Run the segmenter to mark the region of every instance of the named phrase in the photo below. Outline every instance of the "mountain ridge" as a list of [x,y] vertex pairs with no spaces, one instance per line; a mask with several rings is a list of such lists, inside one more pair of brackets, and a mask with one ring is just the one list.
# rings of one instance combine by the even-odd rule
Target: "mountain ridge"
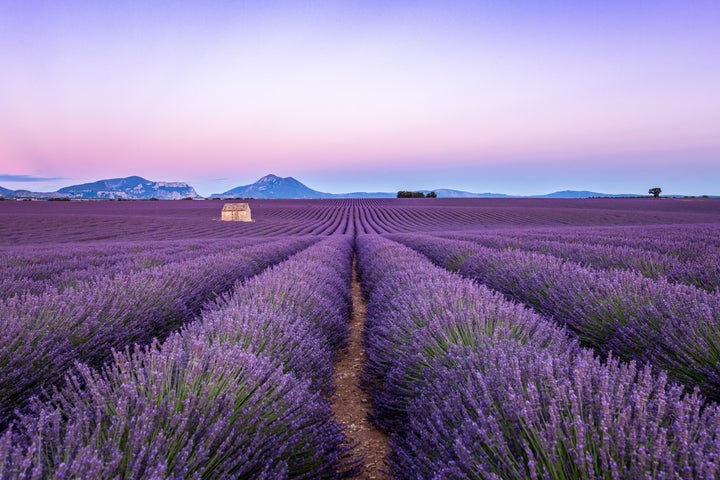
[[54,192],[34,192],[26,190],[10,190],[0,186],[0,196],[7,198],[30,199],[48,199],[52,198],[71,199],[96,199],[119,200],[145,200],[150,199],[171,200],[187,198],[199,199],[203,197],[198,195],[194,188],[183,182],[161,182],[151,181],[138,176],[130,176],[121,178],[105,179],[92,182],[64,187]]
[[[313,190],[292,177],[280,177],[274,174],[268,174],[252,184],[236,187],[223,193],[213,194],[208,198],[226,198],[290,199],[317,198],[395,198],[398,192],[358,192],[334,194]],[[433,191],[437,194],[438,198],[580,198],[603,197],[618,197],[641,196],[636,194],[606,194],[597,192],[565,190],[544,195],[524,196],[517,196],[491,192],[475,193],[444,188],[432,190],[415,190],[426,194]]]
[[[184,182],[163,182],[151,181],[139,176],[107,179],[60,188],[57,192],[33,192],[26,190],[11,190],[0,186],[0,198],[35,198],[40,199],[57,198],[80,199],[116,199],[138,200],[155,198],[163,200],[193,198],[201,199],[193,187]],[[213,194],[206,198],[217,199],[240,198],[273,199],[376,198],[395,198],[397,192],[357,192],[333,194],[314,190],[292,177],[283,177],[273,174],[268,174],[251,184],[236,187],[219,194]],[[475,193],[458,190],[441,188],[433,190],[414,190],[426,193],[433,191],[441,198],[581,198],[604,197],[639,197],[648,195],[630,194],[609,194],[584,190],[564,190],[541,195],[511,195],[491,192]],[[666,197],[682,197],[682,195],[662,195]]]
[[58,190],[59,194],[65,195],[69,198],[82,199],[149,199],[153,198],[164,199],[201,198],[191,186],[183,182],[162,182],[150,181],[138,176],[130,176],[130,177],[107,179],[62,188]]

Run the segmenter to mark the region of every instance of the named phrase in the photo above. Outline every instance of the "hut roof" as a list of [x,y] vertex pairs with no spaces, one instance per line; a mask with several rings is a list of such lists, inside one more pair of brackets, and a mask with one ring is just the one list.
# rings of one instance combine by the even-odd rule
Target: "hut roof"
[[246,203],[227,203],[223,205],[223,211],[244,211],[249,210],[249,205]]

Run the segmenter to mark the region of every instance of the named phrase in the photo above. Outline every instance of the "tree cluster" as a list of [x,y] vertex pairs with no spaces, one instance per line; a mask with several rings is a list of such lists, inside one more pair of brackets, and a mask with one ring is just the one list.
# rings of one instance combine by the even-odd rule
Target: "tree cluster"
[[397,191],[397,198],[437,198],[437,194],[433,191],[429,192],[427,195],[422,192],[404,191]]

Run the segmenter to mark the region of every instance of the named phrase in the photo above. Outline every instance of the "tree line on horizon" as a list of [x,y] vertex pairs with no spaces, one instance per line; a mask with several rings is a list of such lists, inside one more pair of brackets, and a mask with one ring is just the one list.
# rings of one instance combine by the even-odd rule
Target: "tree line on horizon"
[[422,192],[418,191],[397,191],[397,198],[437,198],[437,194],[433,191],[426,194]]

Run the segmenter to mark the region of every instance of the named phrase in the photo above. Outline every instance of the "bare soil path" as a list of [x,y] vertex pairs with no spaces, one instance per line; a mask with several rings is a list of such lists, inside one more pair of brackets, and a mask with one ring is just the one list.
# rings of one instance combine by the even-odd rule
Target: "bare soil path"
[[385,459],[389,451],[389,437],[377,429],[368,419],[370,404],[368,396],[359,386],[359,377],[365,358],[362,337],[366,313],[366,303],[362,295],[355,264],[353,260],[353,275],[351,287],[351,293],[353,301],[353,310],[347,348],[341,352],[335,365],[335,378],[336,391],[332,398],[332,408],[337,420],[344,426],[348,445],[355,445],[353,457],[364,459],[359,474],[351,478],[367,480],[386,480],[392,478],[385,473]]

